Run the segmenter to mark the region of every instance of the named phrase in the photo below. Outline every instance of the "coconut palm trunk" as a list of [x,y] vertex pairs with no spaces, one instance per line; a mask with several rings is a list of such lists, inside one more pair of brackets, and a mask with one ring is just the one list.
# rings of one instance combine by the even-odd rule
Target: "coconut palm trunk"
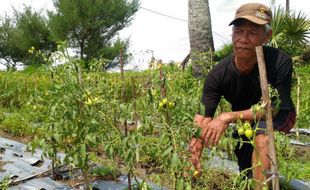
[[[190,44],[191,54],[194,52],[201,52],[214,51],[214,47],[212,31],[211,18],[208,0],[189,0],[188,3],[188,24],[189,34]],[[200,68],[195,66],[195,64],[193,64],[193,68],[194,74],[196,77],[198,73]]]
[[289,14],[290,10],[290,1],[288,0],[286,0],[286,13]]

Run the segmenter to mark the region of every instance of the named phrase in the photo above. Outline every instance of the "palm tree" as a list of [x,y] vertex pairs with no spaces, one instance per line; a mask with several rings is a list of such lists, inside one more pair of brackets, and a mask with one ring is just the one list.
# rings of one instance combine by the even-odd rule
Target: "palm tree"
[[290,11],[290,1],[288,0],[286,0],[286,13],[289,13]]
[[188,3],[188,21],[189,19],[188,25],[189,31],[190,45],[191,51],[197,51],[201,52],[210,51],[208,50],[214,51],[214,48],[212,32],[211,19],[208,0],[189,0]]
[[288,53],[292,56],[295,56],[303,52],[306,46],[309,41],[310,27],[310,21],[304,14],[300,12],[298,13],[292,12],[289,15],[283,8],[279,7],[273,10],[273,17],[271,25],[273,32],[271,40],[269,45],[282,49]]
[[[208,0],[189,0],[188,3],[188,24],[190,44],[191,54],[192,55],[193,52],[203,52],[214,51],[214,47],[212,31],[211,18],[210,13],[209,4]],[[198,65],[193,64],[194,73],[192,73],[196,76],[199,75],[201,68],[196,66]],[[195,57],[191,56],[192,60],[195,59],[193,58]]]
[[[289,14],[290,10],[290,0],[286,0],[286,13]],[[274,6],[276,2],[276,0],[271,0],[270,2],[272,6]]]

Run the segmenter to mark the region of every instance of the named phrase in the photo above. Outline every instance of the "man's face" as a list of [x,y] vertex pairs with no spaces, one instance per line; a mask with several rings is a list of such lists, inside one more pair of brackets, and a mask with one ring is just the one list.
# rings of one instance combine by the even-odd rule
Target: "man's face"
[[255,47],[263,45],[264,43],[268,41],[269,37],[269,36],[265,31],[265,26],[261,25],[257,25],[251,22],[246,20],[242,20],[242,21],[234,26],[233,29],[232,39],[233,43],[235,56],[239,58],[251,58],[256,57]]

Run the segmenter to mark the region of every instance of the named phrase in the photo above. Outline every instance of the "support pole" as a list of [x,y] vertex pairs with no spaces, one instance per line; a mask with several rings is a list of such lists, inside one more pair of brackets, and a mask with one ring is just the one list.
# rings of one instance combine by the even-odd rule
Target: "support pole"
[[258,46],[257,48],[256,46],[256,52],[258,64],[260,78],[260,82],[262,94],[263,104],[266,104],[265,111],[266,109],[266,118],[267,130],[267,134],[269,137],[270,144],[269,145],[269,154],[271,163],[272,181],[272,189],[275,190],[279,190],[279,177],[277,163],[275,145],[274,133],[273,128],[272,118],[271,101],[269,95],[268,84],[266,72],[265,62],[264,57],[263,50],[262,46]]
[[125,101],[125,84],[124,69],[124,65],[123,54],[123,50],[122,47],[119,51],[120,55],[120,64],[121,80],[122,84],[121,95],[121,100],[124,101]]

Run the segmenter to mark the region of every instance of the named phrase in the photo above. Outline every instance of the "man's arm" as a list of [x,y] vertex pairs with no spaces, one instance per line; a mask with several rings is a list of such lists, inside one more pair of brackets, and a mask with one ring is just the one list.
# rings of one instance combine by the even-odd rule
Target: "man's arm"
[[198,125],[202,128],[202,132],[201,139],[204,143],[206,145],[211,147],[212,146],[217,145],[220,139],[220,138],[228,126],[229,123],[231,123],[235,122],[239,120],[246,121],[244,120],[252,121],[256,118],[257,119],[263,118],[263,113],[261,112],[256,112],[255,115],[251,109],[250,109],[245,110],[232,112],[225,112],[219,115],[213,119],[211,117],[207,117],[203,119],[199,116],[195,117],[195,122],[197,117],[197,119]]
[[[189,149],[191,153],[191,157],[190,159],[193,165],[198,172],[201,170],[201,166],[200,159],[204,144],[208,146],[208,143],[213,146],[213,145],[217,144],[222,134],[228,126],[228,124],[232,122],[236,122],[238,119],[245,120],[254,120],[253,112],[249,109],[247,110],[235,112],[226,112],[221,114],[213,119],[212,117],[206,117],[202,115],[196,114],[194,118],[194,122],[201,128],[202,128],[202,134],[200,138],[192,138],[190,143],[190,147]],[[260,117],[261,116],[257,113],[256,118]]]

